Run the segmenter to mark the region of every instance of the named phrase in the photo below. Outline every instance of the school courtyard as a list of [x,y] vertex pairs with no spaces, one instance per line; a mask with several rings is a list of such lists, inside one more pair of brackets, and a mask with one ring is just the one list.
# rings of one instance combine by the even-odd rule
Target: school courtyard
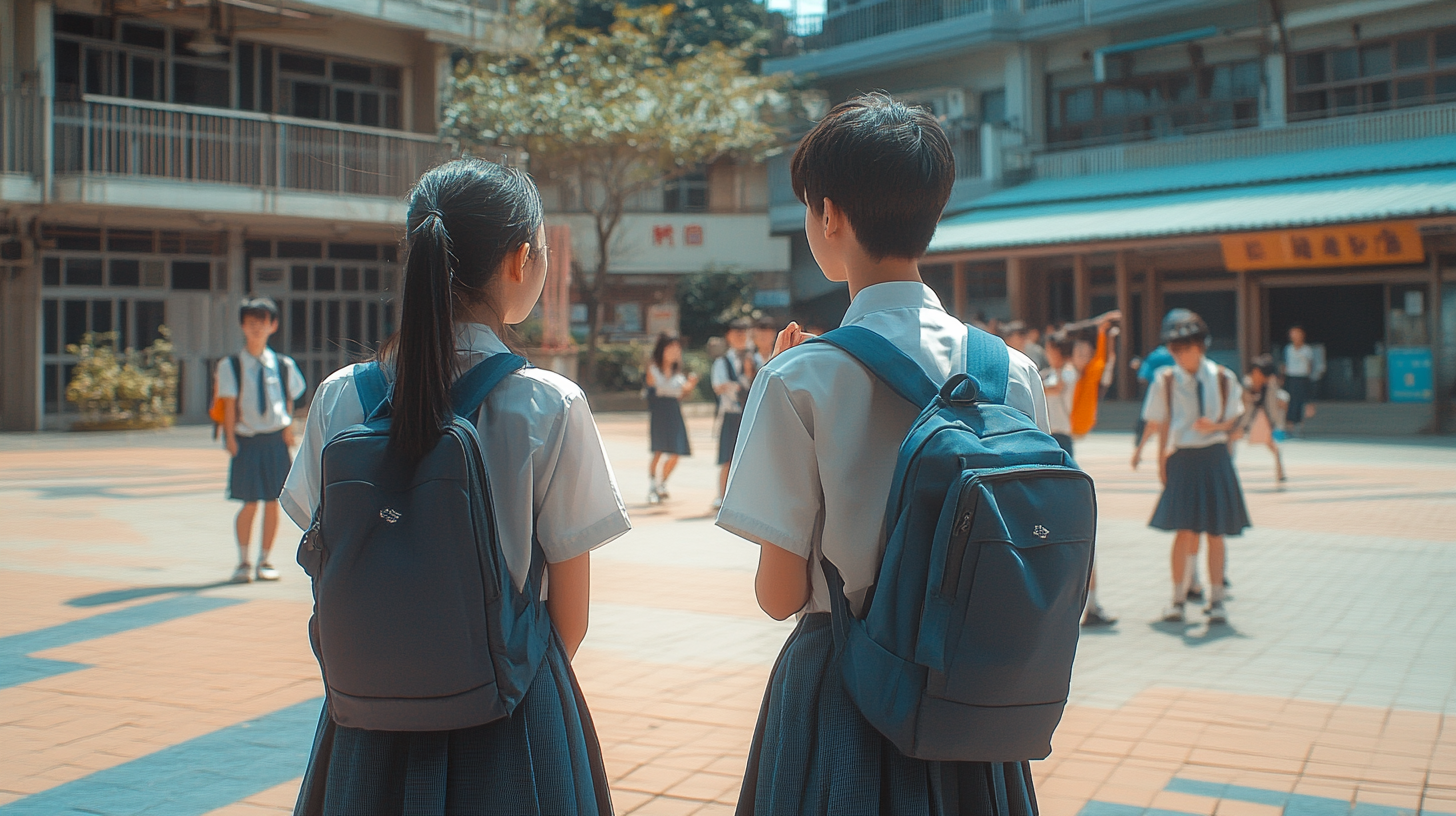
[[[1185,627],[1151,623],[1168,597],[1168,537],[1145,528],[1158,491],[1155,467],[1131,473],[1129,435],[1095,435],[1079,449],[1081,463],[1097,478],[1101,502],[1099,556],[1102,601],[1122,622],[1081,640],[1071,702],[1049,760],[1033,763],[1042,813],[1050,816],[1456,814],[1456,448],[1416,438],[1381,442],[1302,440],[1287,445],[1288,488],[1277,492],[1265,451],[1241,449],[1238,460],[1257,528],[1230,546],[1231,625],[1209,629],[1195,613]],[[322,688],[305,633],[310,601],[307,578],[291,560],[298,533],[285,520],[274,562],[285,574],[278,584],[224,585],[234,565],[231,506],[223,497],[226,455],[204,427],[151,433],[0,436],[0,815],[260,816],[290,811],[320,710]],[[792,623],[773,622],[757,608],[751,590],[756,548],[712,527],[711,418],[691,419],[698,457],[683,463],[665,506],[646,506],[645,414],[604,414],[599,417],[636,528],[594,555],[592,629],[575,663],[603,742],[618,814],[731,814],[765,677]]]

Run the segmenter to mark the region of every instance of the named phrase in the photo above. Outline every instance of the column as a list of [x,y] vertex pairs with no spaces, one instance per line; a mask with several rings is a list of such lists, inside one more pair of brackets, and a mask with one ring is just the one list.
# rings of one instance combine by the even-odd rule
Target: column
[[1006,277],[1008,310],[1012,319],[1026,320],[1026,295],[1025,291],[1026,259],[1018,257],[1013,257],[1006,260]]
[[1007,116],[1012,128],[1025,134],[1025,147],[1036,149],[1045,143],[1046,82],[1045,77],[1045,47],[1037,44],[1027,43],[1017,43],[1008,50],[1005,66],[1005,83]]
[[1074,320],[1085,320],[1091,318],[1091,275],[1085,254],[1076,254],[1073,259],[1074,311]]
[[[1155,268],[1149,266],[1144,273],[1144,282],[1141,319],[1142,325],[1143,348],[1136,351],[1143,353],[1155,347],[1160,332],[1162,311],[1162,297],[1159,277]],[[1128,314],[1124,321],[1131,321],[1134,317]]]
[[[1115,278],[1118,309],[1123,313],[1125,321],[1132,319],[1132,290],[1126,250],[1120,250],[1115,255]],[[1129,346],[1130,332],[1125,330],[1118,335],[1117,350],[1119,363],[1116,379],[1118,398],[1122,400],[1128,400],[1134,397],[1131,378],[1126,375]]]
[[1442,380],[1443,325],[1442,274],[1439,251],[1433,247],[1428,249],[1429,265],[1428,307],[1429,335],[1431,347],[1433,393],[1431,433],[1440,433],[1444,430],[1448,411],[1450,384]]
[[25,256],[21,261],[0,265],[0,346],[5,350],[0,359],[0,429],[7,431],[33,431],[41,429],[43,411],[40,362],[42,329],[41,314],[40,264],[27,238]]
[[1246,368],[1249,362],[1258,352],[1253,340],[1251,328],[1253,320],[1250,290],[1247,273],[1234,272],[1236,283],[1236,321],[1237,343],[1242,369]]
[[953,264],[953,313],[956,318],[963,321],[967,319],[969,305],[967,301],[967,290],[966,271],[967,261],[958,261]]
[[1259,117],[1259,124],[1261,128],[1283,127],[1287,121],[1286,66],[1286,58],[1283,52],[1276,50],[1265,57],[1264,64],[1265,85],[1261,94]]

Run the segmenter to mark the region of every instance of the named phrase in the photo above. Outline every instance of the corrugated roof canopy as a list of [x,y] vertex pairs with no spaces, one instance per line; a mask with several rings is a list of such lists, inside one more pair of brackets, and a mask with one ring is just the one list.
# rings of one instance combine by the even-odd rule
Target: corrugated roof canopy
[[1456,139],[1444,138],[1286,155],[1093,177],[1040,181],[996,193],[974,202],[972,210],[942,220],[928,252],[940,254],[1045,245],[1144,239],[1180,235],[1212,234],[1387,219],[1456,215]]

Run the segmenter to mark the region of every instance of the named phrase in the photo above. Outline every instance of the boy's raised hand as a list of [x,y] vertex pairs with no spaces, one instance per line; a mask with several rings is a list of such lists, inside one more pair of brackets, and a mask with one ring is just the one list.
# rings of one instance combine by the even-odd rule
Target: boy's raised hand
[[797,322],[790,322],[777,336],[772,354],[770,359],[789,349],[794,347],[815,336],[802,330]]

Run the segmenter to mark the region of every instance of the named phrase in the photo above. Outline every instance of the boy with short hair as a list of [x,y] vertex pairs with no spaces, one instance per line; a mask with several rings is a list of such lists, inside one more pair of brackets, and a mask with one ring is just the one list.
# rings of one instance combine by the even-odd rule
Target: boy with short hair
[[[216,397],[224,403],[223,431],[231,460],[229,475],[229,498],[243,502],[234,524],[240,555],[239,564],[230,580],[235,583],[278,580],[279,574],[270,561],[279,512],[278,499],[291,466],[292,406],[305,390],[306,381],[293,360],[268,348],[268,340],[279,327],[279,307],[269,298],[244,299],[240,309],[240,321],[245,342],[241,352],[218,362],[215,373]],[[260,503],[263,507],[260,555],[255,574],[249,556],[252,526]]]
[[[743,431],[717,524],[762,546],[755,590],[761,607],[776,620],[801,615],[775,667],[756,728],[738,808],[738,814],[881,813],[903,814],[964,813],[997,816],[1037,812],[1028,763],[937,762],[908,757],[867,721],[846,692],[830,625],[831,593],[819,562],[827,558],[843,577],[845,598],[860,612],[879,569],[886,538],[883,526],[898,450],[919,411],[843,351],[822,342],[799,346],[808,336],[793,322],[777,336],[776,355],[758,375],[744,410]],[[842,322],[878,333],[914,360],[935,383],[944,383],[953,373],[981,370],[982,360],[968,360],[968,327],[946,312],[917,269],[955,181],[954,158],[946,136],[931,114],[876,93],[839,104],[804,137],[791,163],[794,190],[807,205],[805,226],[812,253],[828,280],[847,283],[852,302]],[[1024,355],[1011,350],[1006,403],[1047,428],[1047,409],[1037,369]]]
[[716,509],[721,506],[727,485],[730,467],[738,440],[746,396],[758,367],[757,355],[748,347],[753,322],[747,318],[736,318],[729,323],[725,337],[728,347],[726,353],[714,361],[711,370],[711,385],[719,400],[720,427],[717,463],[720,467],[719,492],[712,506]]

